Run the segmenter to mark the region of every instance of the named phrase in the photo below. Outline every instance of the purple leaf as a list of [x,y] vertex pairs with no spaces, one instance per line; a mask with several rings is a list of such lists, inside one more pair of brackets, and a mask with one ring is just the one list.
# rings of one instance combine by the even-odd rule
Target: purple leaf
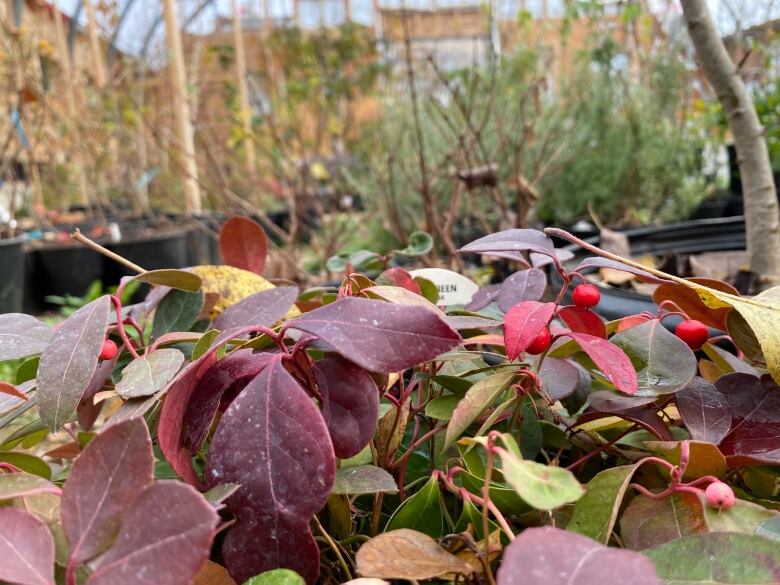
[[445,322],[451,327],[456,330],[473,329],[486,329],[498,327],[502,325],[503,321],[476,316],[462,315],[445,315],[444,318]]
[[23,472],[15,472],[13,473],[4,473],[0,474],[0,501],[44,493],[60,494],[60,489],[50,482],[39,476],[30,474]]
[[[520,251],[517,252],[507,251],[501,252],[491,252],[484,254],[493,257],[502,258],[507,259],[520,264],[526,268],[531,268],[532,264],[527,257],[525,253]],[[549,257],[542,255],[538,255],[544,257]],[[552,263],[552,258],[549,259]]]
[[[554,262],[553,258],[549,255],[534,253],[529,254],[533,267],[540,268]],[[574,258],[574,253],[570,250],[563,248],[555,248],[555,255],[560,263],[565,262]]]
[[41,355],[36,382],[38,403],[41,420],[53,431],[58,430],[73,414],[97,367],[98,359],[106,334],[111,303],[109,296],[103,296],[81,308],[63,322]]
[[639,553],[616,548],[609,548],[584,536],[552,527],[526,528],[504,551],[503,560],[497,573],[496,584],[501,585],[587,585],[602,583],[624,583],[634,585],[662,585],[651,561]]
[[581,386],[589,387],[590,378],[581,375],[581,371],[576,364],[564,359],[548,357],[545,358],[539,371],[539,375],[542,381],[542,389],[553,401],[563,399],[575,392]]
[[581,272],[586,269],[593,268],[606,268],[623,271],[633,274],[642,280],[649,283],[662,284],[670,281],[658,277],[648,272],[623,263],[605,258],[595,256],[587,258],[583,261],[575,268],[570,272]]
[[494,284],[483,287],[476,292],[469,303],[464,308],[469,311],[478,311],[486,307],[497,298],[501,290],[501,285],[497,284]]
[[379,399],[380,393],[372,376],[365,370],[341,357],[327,357],[314,365],[314,372],[318,387],[323,397],[322,415],[328,427],[336,456],[340,458],[349,458],[360,452],[368,443],[374,434],[379,414]]
[[40,353],[46,348],[54,333],[52,328],[32,316],[19,313],[9,313],[0,315],[0,361],[22,358],[34,354]]
[[619,390],[627,394],[632,395],[636,393],[638,385],[637,374],[632,363],[622,349],[604,339],[586,334],[574,332],[568,332],[561,334],[572,338],[603,373],[607,379]]
[[298,288],[290,286],[281,286],[266,290],[247,297],[224,310],[214,321],[214,327],[221,330],[248,325],[256,325],[270,327],[283,318],[294,304],[298,296]]
[[732,411],[732,424],[729,433],[720,443],[721,452],[725,455],[730,467],[754,464],[776,465],[780,463],[780,389],[768,375],[759,379],[748,374],[732,373],[720,377],[715,384],[716,388],[726,396]]
[[533,268],[525,270],[519,271],[511,275],[502,283],[498,297],[498,304],[500,309],[505,312],[509,311],[514,305],[526,300],[536,301],[540,300],[544,294],[547,283],[546,275],[543,271],[537,268]]
[[73,563],[80,563],[95,557],[109,547],[117,534],[123,513],[140,492],[153,482],[154,460],[149,432],[143,419],[137,418],[110,427],[93,439],[75,461],[63,490],[61,506],[62,525],[71,549],[70,556]]
[[660,499],[654,499],[641,495],[636,496],[627,507],[620,520],[621,536],[627,548],[634,550],[641,550],[660,545],[685,536],[707,532],[707,527],[703,512],[701,500],[693,493],[679,492]]
[[82,396],[77,407],[77,419],[80,427],[85,431],[89,431],[102,410],[104,402],[93,404],[93,399],[96,393],[100,391],[113,372],[118,356],[117,354],[113,359],[101,361],[96,370]]
[[555,311],[555,303],[540,303],[536,301],[525,301],[509,309],[505,317],[504,332],[505,345],[509,359],[513,361],[530,346],[536,337],[549,323]]
[[644,397],[628,396],[620,394],[607,390],[592,392],[588,395],[587,402],[594,410],[602,412],[616,413],[651,404],[658,399],[655,397]]
[[87,580],[86,585],[177,585],[190,582],[209,555],[211,543],[219,518],[213,507],[193,487],[174,481],[159,481],[146,487],[130,505],[124,515],[118,536],[112,547],[98,560],[96,568]]
[[241,349],[233,352],[212,366],[197,383],[187,405],[183,418],[184,427],[188,429],[187,438],[190,454],[194,454],[203,445],[220,405],[231,402],[235,397],[268,363],[274,354],[266,353],[254,354],[252,349]]
[[593,311],[589,309],[573,306],[564,306],[558,311],[558,316],[573,332],[583,333],[604,339],[607,338],[606,326],[600,317]]
[[236,515],[236,525],[227,533],[222,551],[227,566],[238,583],[264,571],[281,567],[298,571],[310,584],[315,581],[319,572],[319,553],[308,529],[309,518],[325,506],[335,478],[335,456],[327,427],[318,409],[305,391],[285,369],[280,356],[266,367],[245,388],[226,410],[212,438],[207,458],[205,477],[209,487],[230,481],[242,487],[226,501],[228,509]]
[[288,326],[316,336],[330,345],[337,352],[354,363],[371,371],[390,373],[400,371],[432,359],[460,344],[461,337],[446,324],[440,316],[424,307],[399,305],[355,297],[345,297],[301,316],[287,323]]
[[675,395],[675,399],[678,410],[684,424],[690,433],[693,440],[707,442],[718,445],[731,429],[732,411],[727,397],[719,391],[717,387],[700,377],[696,377],[693,381]]
[[20,585],[54,585],[54,542],[48,527],[43,521],[26,511],[11,507],[0,507],[0,576],[0,580]]
[[577,420],[577,425],[611,416],[616,416],[635,423],[656,436],[663,441],[673,441],[673,435],[662,419],[658,415],[654,406],[644,406],[640,407],[617,411],[602,411],[588,410],[579,416]]
[[542,232],[530,229],[509,229],[482,237],[468,244],[460,249],[461,253],[469,252],[474,253],[489,254],[493,252],[515,252],[524,251],[535,252],[549,256],[555,256],[555,251],[552,241]]

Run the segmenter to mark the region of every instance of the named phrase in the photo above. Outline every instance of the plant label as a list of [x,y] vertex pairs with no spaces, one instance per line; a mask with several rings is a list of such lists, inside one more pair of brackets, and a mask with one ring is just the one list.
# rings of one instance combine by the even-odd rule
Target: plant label
[[447,269],[431,268],[425,268],[412,271],[409,273],[414,277],[420,276],[429,280],[435,284],[439,292],[439,296],[438,305],[446,307],[454,305],[464,305],[470,302],[473,296],[479,289],[478,285],[470,279],[456,272]]

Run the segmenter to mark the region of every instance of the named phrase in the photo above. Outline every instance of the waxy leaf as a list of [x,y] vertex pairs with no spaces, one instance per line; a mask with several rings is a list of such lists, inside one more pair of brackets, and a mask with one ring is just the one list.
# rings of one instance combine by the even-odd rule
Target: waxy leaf
[[496,585],[591,585],[605,583],[624,583],[632,585],[662,585],[651,562],[641,554],[623,549],[609,548],[583,536],[549,526],[525,529],[504,551],[503,559],[496,576]]
[[611,413],[617,413],[639,407],[654,403],[657,399],[654,397],[644,397],[628,396],[607,390],[590,392],[587,397],[587,401],[590,407],[597,411]]
[[621,348],[604,339],[583,333],[567,332],[562,335],[571,337],[603,373],[607,380],[613,384],[617,389],[631,396],[637,392],[638,385],[637,374],[631,361]]
[[760,379],[747,374],[733,373],[721,377],[715,384],[718,390],[725,395],[731,407],[732,415],[732,424],[729,433],[720,443],[720,447],[730,466],[739,466],[760,463],[774,465],[780,464],[780,390],[775,382],[766,375]]
[[412,529],[433,537],[440,537],[443,533],[443,515],[441,509],[441,500],[438,479],[432,475],[419,491],[405,500],[396,510],[390,518],[385,528],[387,532],[400,529]]
[[383,271],[376,279],[377,285],[389,285],[402,288],[419,295],[423,295],[420,286],[414,279],[408,271],[399,267],[394,267]]
[[654,547],[682,537],[708,532],[704,516],[701,502],[695,494],[680,492],[664,498],[654,499],[638,494],[626,508],[620,519],[621,536],[626,547],[635,550],[641,550]]
[[481,288],[473,295],[471,301],[463,307],[469,311],[478,311],[488,306],[492,302],[498,298],[501,290],[501,285],[497,284],[493,284]]
[[54,585],[54,542],[48,527],[43,521],[26,511],[10,507],[0,507],[0,577],[1,581],[22,585]]
[[[724,331],[726,330],[726,318],[730,311],[729,307],[709,308],[701,299],[695,290],[682,284],[669,282],[661,285],[653,292],[653,300],[657,305],[664,301],[671,301],[692,319],[699,321],[710,327]],[[691,281],[713,289],[737,296],[739,295],[738,291],[730,285],[721,281],[705,278],[692,278]]]
[[315,335],[347,359],[371,371],[391,373],[403,370],[432,359],[458,345],[461,340],[460,336],[446,324],[440,316],[423,307],[398,305],[355,297],[346,297],[316,309],[288,322],[287,326]]
[[758,504],[743,500],[737,499],[733,507],[727,510],[719,510],[703,504],[704,517],[710,532],[724,532],[753,534],[757,532],[764,523],[780,517],[777,511],[768,509]]
[[226,410],[213,436],[208,453],[205,475],[208,486],[229,482],[240,484],[240,489],[226,501],[228,509],[236,515],[236,523],[227,534],[221,551],[226,564],[236,581],[243,581],[266,570],[286,567],[296,571],[312,584],[320,571],[318,548],[308,528],[309,519],[325,505],[334,482],[335,458],[327,428],[316,406],[292,376],[286,371],[279,357],[268,365],[244,389]]
[[163,286],[183,291],[196,292],[200,290],[202,282],[199,276],[188,271],[172,269],[162,269],[143,272],[132,279],[154,285]]
[[285,317],[293,306],[298,295],[298,288],[290,286],[280,286],[253,294],[232,305],[219,314],[214,321],[214,327],[221,330],[248,325],[254,325],[270,327]]
[[509,229],[482,237],[461,248],[458,252],[465,253],[472,253],[489,254],[493,252],[519,252],[523,251],[534,252],[555,258],[555,251],[552,241],[542,232],[531,229]]
[[[674,438],[669,428],[664,421],[657,413],[657,407],[654,405],[647,405],[634,408],[622,409],[615,411],[597,411],[589,409],[579,416],[577,420],[576,426],[582,426],[589,422],[600,419],[609,417],[613,415],[634,423],[652,433],[662,441],[672,441]],[[606,408],[606,404],[601,404],[600,408]]]
[[5,473],[0,474],[0,501],[33,495],[43,493],[59,494],[62,490],[44,478],[37,475],[21,472]]
[[117,394],[126,399],[153,395],[162,390],[173,378],[178,372],[185,360],[184,354],[179,350],[171,348],[158,349],[150,354],[145,355],[131,361],[122,371],[122,377],[115,387]]
[[489,329],[498,327],[502,325],[503,321],[481,317],[464,315],[448,315],[444,317],[445,322],[451,327],[456,330],[473,329]]
[[600,472],[587,484],[585,493],[574,506],[573,514],[570,523],[566,526],[568,530],[587,536],[605,544],[609,542],[626,490],[636,470],[635,464],[610,468]]
[[259,224],[247,217],[233,217],[223,224],[220,232],[219,243],[221,258],[225,264],[262,275],[266,260],[268,247],[267,238],[263,229]]
[[[692,440],[687,442],[689,450],[689,461],[682,479],[687,482],[705,476],[724,477],[728,470],[725,458],[718,448],[710,443]],[[681,454],[681,441],[642,441],[647,449],[675,465],[679,465]]]
[[525,301],[511,308],[506,314],[504,328],[504,340],[508,358],[513,361],[530,346],[536,337],[549,323],[554,313],[556,308],[554,303],[541,303],[534,301]]
[[76,410],[77,418],[79,425],[83,431],[89,431],[92,427],[105,404],[101,401],[96,404],[94,402],[95,395],[102,389],[113,373],[119,354],[110,360],[102,360],[99,364],[80,400]]
[[519,303],[525,301],[539,301],[543,296],[547,283],[546,274],[537,267],[517,272],[508,277],[502,284],[497,298],[499,307],[502,311],[507,312],[514,306]]
[[693,381],[675,394],[675,401],[682,420],[694,440],[712,443],[718,445],[731,429],[732,411],[727,397],[714,385],[697,376]]
[[586,371],[571,361],[557,358],[545,357],[539,372],[542,383],[542,389],[553,401],[565,398],[581,388],[590,388],[590,378]]
[[399,529],[378,535],[361,546],[356,555],[357,571],[365,577],[373,577],[387,579],[422,580],[431,579],[451,573],[469,575],[474,569],[467,562],[448,552],[428,535],[409,529]]
[[357,465],[359,466],[341,467],[336,472],[332,493],[354,495],[384,492],[396,492],[398,489],[394,478],[382,468],[371,465]]
[[93,558],[107,549],[116,537],[124,512],[142,490],[152,483],[154,475],[154,459],[149,432],[143,419],[135,418],[108,428],[92,440],[75,461],[63,490],[61,506],[62,525],[71,549],[70,555],[73,562],[80,563]]
[[606,326],[600,317],[593,311],[589,309],[572,306],[565,306],[559,310],[557,316],[573,331],[580,333],[584,333],[605,339],[607,338]]
[[73,414],[98,365],[98,359],[106,334],[111,303],[109,296],[103,296],[81,308],[63,322],[41,355],[36,383],[37,389],[36,393],[41,420],[53,431],[58,430]]
[[29,380],[29,381],[22,383],[15,387],[18,391],[24,395],[27,399],[23,399],[8,393],[0,393],[0,415],[1,415],[9,412],[24,404],[28,408],[35,400],[35,396],[30,394],[35,388],[35,380]]
[[318,388],[323,396],[322,415],[328,427],[336,456],[340,458],[349,458],[360,452],[368,443],[374,435],[379,414],[379,399],[380,393],[375,382],[370,373],[340,356],[332,356],[324,359],[316,363],[313,368]]
[[480,414],[494,402],[508,389],[515,377],[515,372],[498,372],[478,381],[468,390],[453,411],[446,432],[443,450],[446,450],[457,441],[460,437],[477,418]]
[[737,584],[768,585],[780,582],[780,549],[777,542],[754,535],[722,533],[699,534],[675,540],[663,545],[644,552],[651,559],[659,576],[668,583],[712,585],[732,585]]
[[582,497],[584,490],[573,474],[569,471],[563,468],[522,459],[509,451],[501,449],[500,453],[504,478],[527,504],[538,510],[551,510],[575,501]]
[[204,295],[203,291],[195,292],[189,292],[178,290],[171,290],[164,298],[157,307],[154,317],[153,326],[153,334],[156,339],[168,332],[179,332],[188,331],[198,318],[204,303]]
[[146,585],[152,580],[157,585],[177,585],[190,582],[208,557],[219,517],[211,505],[191,486],[176,481],[157,481],[141,491],[128,507],[124,515],[116,540],[109,550],[97,561],[95,570],[87,580],[86,585]]
[[434,304],[419,294],[414,293],[404,288],[396,286],[391,286],[375,285],[361,290],[370,298],[388,301],[388,302],[401,305],[418,306],[428,309],[438,315],[443,316],[439,308]]
[[695,377],[697,370],[696,357],[686,343],[666,329],[659,320],[652,320],[621,332],[612,337],[611,342],[625,352],[636,370],[639,385],[636,396],[654,396],[673,393],[688,385]]
[[46,348],[54,333],[52,328],[32,316],[19,313],[0,314],[0,361],[18,359],[42,352]]

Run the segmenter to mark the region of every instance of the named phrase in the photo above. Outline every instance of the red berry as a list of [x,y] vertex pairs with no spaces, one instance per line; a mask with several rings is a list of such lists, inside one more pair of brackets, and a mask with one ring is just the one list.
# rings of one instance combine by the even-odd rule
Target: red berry
[[104,340],[102,348],[99,356],[101,360],[109,360],[114,358],[118,354],[118,349],[116,343],[109,339]]
[[705,498],[708,505],[719,510],[729,509],[733,507],[736,500],[735,495],[730,486],[722,482],[717,481],[709,484],[705,491]]
[[675,330],[675,334],[693,350],[699,350],[709,337],[709,330],[704,324],[697,320],[689,319],[678,324]]
[[597,286],[590,284],[575,286],[573,293],[573,301],[576,306],[582,308],[587,308],[592,307],[598,304],[600,300],[600,292]]
[[540,331],[525,351],[532,355],[539,355],[549,348],[551,341],[551,335],[549,329],[546,327]]

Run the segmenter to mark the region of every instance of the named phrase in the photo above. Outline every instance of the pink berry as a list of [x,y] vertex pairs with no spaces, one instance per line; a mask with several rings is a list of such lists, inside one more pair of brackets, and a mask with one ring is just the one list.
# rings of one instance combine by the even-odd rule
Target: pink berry
[[734,506],[736,499],[735,495],[731,487],[724,483],[718,481],[710,484],[705,491],[705,498],[708,505],[719,510],[729,509]]

